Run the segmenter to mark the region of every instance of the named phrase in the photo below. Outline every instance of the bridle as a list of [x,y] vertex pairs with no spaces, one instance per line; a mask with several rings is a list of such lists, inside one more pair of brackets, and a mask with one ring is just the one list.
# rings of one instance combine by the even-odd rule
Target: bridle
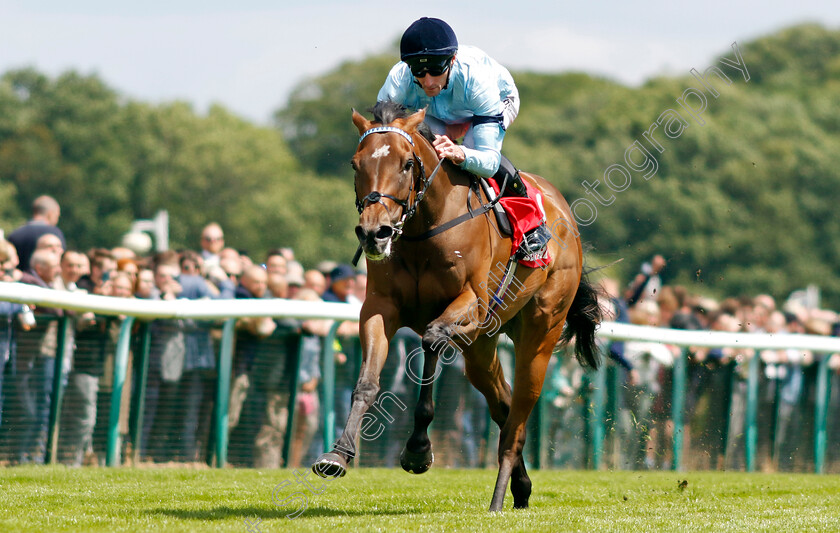
[[[421,159],[414,150],[414,141],[409,133],[401,129],[390,126],[382,126],[367,130],[359,139],[359,145],[370,135],[380,133],[396,133],[408,141],[412,147],[412,154],[417,172],[413,177],[407,197],[401,200],[392,195],[373,191],[360,200],[356,199],[356,206],[360,216],[369,202],[384,205],[383,197],[391,200],[402,208],[402,215],[398,221],[392,224],[394,242],[402,235],[404,226],[407,220],[414,216],[420,203],[426,194],[442,164],[442,158],[430,175],[426,177],[425,168]],[[422,185],[414,195],[412,203],[409,205],[418,178],[422,178]]]

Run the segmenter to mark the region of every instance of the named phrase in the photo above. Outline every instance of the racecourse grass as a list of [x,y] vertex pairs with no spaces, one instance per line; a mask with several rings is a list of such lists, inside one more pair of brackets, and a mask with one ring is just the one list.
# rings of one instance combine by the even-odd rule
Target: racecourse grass
[[534,486],[530,510],[512,510],[512,498],[508,492],[504,513],[487,513],[496,471],[434,469],[419,477],[393,469],[352,469],[345,478],[329,482],[318,495],[309,494],[308,508],[296,519],[285,518],[294,511],[294,505],[279,507],[272,502],[272,490],[286,479],[290,484],[275,491],[275,501],[281,501],[301,489],[292,471],[223,470],[172,468],[130,469],[69,469],[61,467],[19,467],[0,469],[0,488],[3,498],[0,508],[0,531],[174,531],[221,531],[270,533],[284,531],[443,531],[447,532],[504,531],[840,531],[840,476],[793,474],[544,471],[531,473]]

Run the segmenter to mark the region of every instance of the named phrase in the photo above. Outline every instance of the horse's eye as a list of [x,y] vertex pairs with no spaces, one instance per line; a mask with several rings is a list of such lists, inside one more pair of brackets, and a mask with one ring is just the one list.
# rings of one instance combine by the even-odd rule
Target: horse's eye
[[414,163],[413,159],[411,160],[409,160],[405,163],[404,168],[403,170],[406,172],[410,171],[413,167]]

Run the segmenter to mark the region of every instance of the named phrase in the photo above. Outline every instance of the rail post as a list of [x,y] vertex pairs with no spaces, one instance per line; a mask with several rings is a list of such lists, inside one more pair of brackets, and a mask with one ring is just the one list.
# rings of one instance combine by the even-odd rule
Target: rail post
[[122,392],[126,377],[128,356],[131,342],[131,333],[135,318],[130,316],[124,319],[121,325],[116,349],[113,373],[113,386],[111,394],[111,400],[107,440],[106,463],[108,467],[115,467],[120,465],[120,449],[119,420],[120,416]]
[[47,441],[45,463],[54,464],[58,462],[58,446],[60,417],[64,391],[63,381],[64,375],[64,361],[68,327],[70,321],[66,315],[62,315],[58,320],[57,329],[57,342],[52,385],[52,391],[50,404]]
[[825,352],[819,362],[817,378],[817,384],[815,414],[815,440],[814,445],[815,473],[822,474],[824,472],[827,438],[827,417],[829,400],[831,392],[831,384],[829,370],[829,361],[832,355]]
[[224,468],[227,462],[228,434],[228,415],[230,391],[230,382],[232,363],[235,328],[236,319],[231,318],[224,321],[220,349],[220,354],[217,381],[215,420],[216,468]]
[[685,347],[674,360],[672,380],[672,390],[671,413],[673,424],[673,448],[672,469],[676,471],[680,470],[682,463],[682,458],[684,446],[684,436],[683,432],[684,422],[684,410],[686,386],[687,360],[690,352]]

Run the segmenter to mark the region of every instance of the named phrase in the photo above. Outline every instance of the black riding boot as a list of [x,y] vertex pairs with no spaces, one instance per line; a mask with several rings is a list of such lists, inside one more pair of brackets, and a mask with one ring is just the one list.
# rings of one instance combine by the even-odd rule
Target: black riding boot
[[[531,257],[535,258],[541,256],[543,251],[553,236],[543,220],[540,225],[525,234],[524,239],[516,253],[517,259],[523,259]],[[502,156],[500,166],[494,178],[499,185],[505,182],[506,177],[507,181],[505,192],[511,194],[522,197],[528,197],[526,188],[517,169],[513,165],[505,156]]]

